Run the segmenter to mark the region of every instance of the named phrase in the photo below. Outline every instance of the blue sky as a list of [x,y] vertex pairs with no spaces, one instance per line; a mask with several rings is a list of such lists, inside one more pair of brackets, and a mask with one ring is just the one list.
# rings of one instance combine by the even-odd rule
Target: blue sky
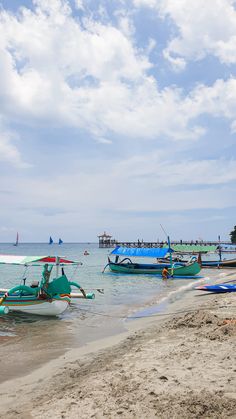
[[235,223],[236,195],[236,148],[235,144],[236,124],[236,2],[232,0],[200,0],[193,2],[186,0],[118,0],[114,1],[64,0],[48,0],[20,1],[2,0],[0,11],[0,193],[1,197],[0,218],[0,242],[13,241],[18,230],[22,241],[47,242],[50,235],[68,242],[79,241],[96,241],[98,234],[105,230],[120,240],[148,240],[165,239],[160,223],[173,239],[217,239],[218,235],[227,240]]

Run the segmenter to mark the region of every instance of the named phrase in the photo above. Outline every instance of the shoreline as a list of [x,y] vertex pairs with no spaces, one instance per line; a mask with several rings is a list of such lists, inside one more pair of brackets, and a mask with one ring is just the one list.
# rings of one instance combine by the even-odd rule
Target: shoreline
[[[70,351],[35,370],[30,374],[0,384],[1,404],[1,417],[36,418],[63,418],[75,417],[86,418],[119,417],[132,418],[141,417],[148,418],[156,416],[163,418],[192,418],[199,417],[204,409],[207,413],[206,417],[235,417],[236,413],[235,373],[236,333],[236,324],[221,324],[228,317],[235,317],[235,295],[226,294],[214,295],[209,294],[202,298],[196,298],[197,291],[193,291],[171,304],[169,313],[160,313],[152,318],[144,318],[125,323],[127,329],[124,333],[96,341]],[[16,407],[12,406],[17,399]]]
[[[181,299],[183,294],[182,289],[186,290],[186,285],[176,289],[172,280],[164,284],[164,293],[160,294],[158,287],[156,294],[148,295],[142,301],[131,303],[128,307],[127,302],[121,309],[118,304],[110,313],[105,305],[105,310],[99,310],[99,306],[95,307],[95,312],[92,306],[83,306],[72,303],[72,313],[66,313],[64,318],[60,319],[55,318],[43,318],[39,316],[29,316],[22,313],[12,313],[1,318],[1,326],[2,334],[0,337],[0,367],[1,371],[0,380],[0,384],[10,379],[14,379],[26,375],[39,368],[50,361],[62,356],[74,348],[82,347],[90,342],[95,342],[104,338],[111,338],[126,331],[127,327],[125,320],[128,316],[128,322],[132,323],[132,316],[144,311],[147,316],[150,309],[162,306],[162,310],[173,303],[168,300],[176,299],[179,293]],[[74,317],[73,310],[78,313]],[[192,287],[190,283],[187,287]],[[195,279],[194,283],[198,284]]]

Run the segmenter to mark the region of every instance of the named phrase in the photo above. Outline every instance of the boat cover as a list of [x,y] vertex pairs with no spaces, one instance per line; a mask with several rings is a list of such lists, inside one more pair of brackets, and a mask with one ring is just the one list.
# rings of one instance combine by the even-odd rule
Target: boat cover
[[[215,245],[195,245],[197,244],[188,245],[180,244],[176,245],[172,244],[171,246],[174,251],[177,252],[184,252],[188,253],[197,252],[203,253],[212,252],[216,252],[217,248],[217,246]],[[168,247],[168,245],[164,245],[164,247]]]
[[[54,256],[27,256],[7,255],[0,255],[0,264],[9,264],[22,265],[26,265],[36,263],[44,263],[55,264],[56,262],[56,257]],[[59,263],[62,264],[68,264],[79,263],[60,257],[59,257]]]
[[166,248],[149,248],[145,247],[137,248],[130,248],[126,247],[118,246],[111,253],[111,255],[120,255],[134,257],[147,257],[162,258],[166,256],[166,254],[172,252],[172,249]]

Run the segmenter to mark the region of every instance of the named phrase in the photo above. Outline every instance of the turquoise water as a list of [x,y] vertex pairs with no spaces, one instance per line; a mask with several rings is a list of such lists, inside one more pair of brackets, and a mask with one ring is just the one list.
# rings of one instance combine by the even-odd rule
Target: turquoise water
[[[148,315],[152,314],[151,306],[161,304],[160,307],[164,310],[163,301],[168,301],[168,296],[172,295],[196,281],[192,279],[171,280],[165,281],[154,275],[122,275],[111,273],[108,269],[102,274],[103,269],[107,262],[107,257],[111,249],[98,249],[98,244],[88,243],[68,244],[60,245],[55,244],[51,245],[45,244],[21,244],[16,247],[11,244],[0,244],[0,254],[32,255],[55,255],[62,256],[84,263],[76,269],[76,273],[74,267],[66,267],[65,271],[69,279],[77,282],[88,292],[95,292],[95,300],[74,300],[69,309],[58,318],[54,319],[18,314],[13,313],[1,319],[1,334],[6,336],[15,335],[19,336],[22,331],[22,327],[27,324],[27,334],[30,329],[29,324],[35,324],[39,327],[43,326],[43,332],[49,327],[59,323],[70,332],[70,337],[67,341],[69,346],[76,344],[83,344],[88,341],[101,337],[116,333],[124,329],[124,320],[129,316],[133,316],[140,311]],[[0,265],[0,288],[9,288],[21,282],[23,278],[27,277],[26,284],[30,284],[34,280],[41,279],[41,267],[31,267],[26,270],[22,266]],[[209,271],[202,271],[201,275],[209,275]],[[85,249],[89,252],[89,256],[84,256]],[[212,270],[210,276],[215,274]]]
[[[17,247],[7,244],[0,244],[0,254],[33,255],[41,256],[45,255],[57,255],[66,257],[70,259],[82,262],[82,266],[79,266],[75,271],[75,267],[66,267],[65,270],[69,279],[77,282],[88,292],[93,291],[97,297],[92,301],[79,300],[79,305],[88,309],[92,308],[96,311],[108,312],[112,311],[121,313],[125,308],[129,311],[142,304],[159,294],[165,294],[170,290],[176,289],[181,285],[183,281],[170,281],[168,285],[155,275],[128,275],[111,273],[108,268],[102,273],[104,267],[107,263],[107,258],[111,250],[109,249],[99,249],[97,244],[77,243],[59,245],[55,244],[51,245],[45,244],[21,244]],[[8,288],[20,283],[25,276],[26,278],[26,284],[30,284],[33,280],[40,280],[42,267],[28,267],[27,269],[23,266],[2,265],[0,268],[0,287],[4,287]],[[78,314],[72,309],[70,312],[72,316]],[[90,255],[83,256],[86,249]]]
[[[141,317],[148,317],[165,313],[169,305],[178,300],[195,285],[199,285],[199,279],[184,279],[163,281],[155,275],[120,275],[106,271],[102,274],[110,249],[99,249],[97,244],[80,243],[74,244],[53,245],[43,244],[20,244],[17,248],[11,244],[0,244],[0,254],[10,254],[30,256],[41,256],[56,255],[79,261],[83,263],[75,272],[73,267],[65,267],[68,278],[77,282],[88,292],[93,291],[96,299],[92,300],[77,299],[73,301],[68,310],[59,317],[53,318],[28,315],[20,313],[13,313],[0,317],[0,359],[4,360],[1,365],[0,382],[28,373],[52,359],[64,354],[68,350],[86,345],[99,339],[117,334],[127,329],[127,325]],[[30,284],[34,280],[41,280],[41,267],[30,267],[27,271],[22,266],[0,265],[0,288],[9,288],[21,282],[23,278],[27,277],[26,284]],[[202,270],[200,275],[210,279],[225,274],[217,270]],[[85,249],[89,252],[89,256],[84,256]]]

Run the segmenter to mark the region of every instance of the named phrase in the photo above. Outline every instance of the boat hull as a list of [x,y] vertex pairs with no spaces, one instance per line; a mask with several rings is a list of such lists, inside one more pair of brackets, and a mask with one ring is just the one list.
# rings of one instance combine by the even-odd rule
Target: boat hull
[[52,298],[51,300],[47,299],[41,299],[30,297],[17,297],[11,296],[6,298],[2,305],[8,308],[10,312],[19,312],[38,315],[47,316],[57,316],[63,313],[68,307],[70,303],[70,297]]
[[218,293],[235,292],[236,292],[236,284],[220,284],[216,285],[208,285],[196,287],[197,290],[207,291],[209,292]]
[[[119,273],[138,274],[144,274],[161,275],[165,265],[161,266],[160,264],[156,265],[157,264],[150,264],[128,263],[116,263],[110,262],[109,267],[111,271]],[[188,265],[182,266],[177,266],[170,269],[169,267],[169,272],[171,276],[193,276],[199,273],[201,269],[200,265],[196,262]]]
[[[202,260],[201,263],[202,268],[236,268],[236,259],[229,259],[225,260]],[[178,257],[174,258],[173,256],[173,259],[177,265],[178,264],[182,265],[188,262],[184,259],[179,259]],[[161,258],[163,259],[159,259],[159,263],[160,262],[164,264],[168,264],[169,259]]]
[[232,259],[230,260],[212,261],[202,261],[202,267],[207,268],[236,268],[236,259]]

